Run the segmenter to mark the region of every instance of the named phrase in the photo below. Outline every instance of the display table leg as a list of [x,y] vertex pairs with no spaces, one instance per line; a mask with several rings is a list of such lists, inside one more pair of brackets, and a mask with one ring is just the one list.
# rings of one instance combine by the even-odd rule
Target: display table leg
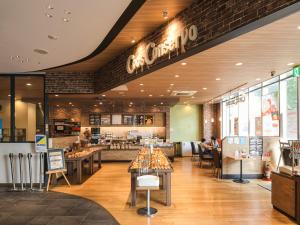
[[89,159],[89,174],[92,175],[94,171],[93,165],[94,163],[94,156],[93,153]]
[[171,173],[165,173],[166,183],[166,206],[171,206]]
[[82,182],[82,164],[81,160],[78,160],[77,163],[77,172],[76,170],[77,176],[77,183],[81,184]]
[[99,151],[98,154],[98,168],[100,169],[102,167],[101,162],[101,151]]
[[136,206],[136,173],[131,173],[131,206],[134,206],[132,207]]

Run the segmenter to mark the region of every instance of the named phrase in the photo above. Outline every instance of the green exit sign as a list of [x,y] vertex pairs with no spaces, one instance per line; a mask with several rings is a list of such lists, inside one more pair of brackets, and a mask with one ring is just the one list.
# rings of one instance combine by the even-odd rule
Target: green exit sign
[[300,76],[300,65],[293,68],[293,76],[296,77]]

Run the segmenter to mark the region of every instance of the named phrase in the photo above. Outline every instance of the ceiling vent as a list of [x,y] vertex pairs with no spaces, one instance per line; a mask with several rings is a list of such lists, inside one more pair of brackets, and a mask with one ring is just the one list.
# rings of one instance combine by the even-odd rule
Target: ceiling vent
[[171,96],[184,97],[188,97],[192,96],[198,92],[196,91],[173,91],[171,94]]

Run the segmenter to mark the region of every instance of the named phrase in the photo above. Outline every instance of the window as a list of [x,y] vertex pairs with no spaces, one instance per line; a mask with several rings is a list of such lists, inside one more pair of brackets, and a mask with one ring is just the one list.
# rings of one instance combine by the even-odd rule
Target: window
[[239,136],[248,136],[248,101],[248,93],[244,93],[240,95],[239,100],[239,108],[238,106],[239,114]]
[[35,141],[35,134],[44,133],[44,82],[43,77],[35,76],[16,76],[15,79],[15,142]]
[[262,110],[263,130],[263,136],[279,136],[279,84],[278,82],[271,85],[264,87],[262,91]]
[[231,98],[229,108],[230,106],[229,112],[230,112],[229,116],[230,124],[229,130],[230,132],[230,136],[235,136],[239,135],[239,115],[238,104],[232,103],[232,100],[233,102],[235,98]]
[[250,92],[249,93],[249,135],[252,136],[262,136],[262,127],[261,108],[261,99],[262,89],[257,89],[257,90]]
[[10,140],[11,134],[10,136],[11,128],[11,106],[10,99],[11,101],[10,92],[10,77],[5,77],[1,76],[0,79],[0,142],[9,142]]
[[290,140],[297,139],[297,85],[297,78],[292,77],[287,79],[280,82],[280,105],[281,137],[287,140]]
[[229,109],[230,109],[228,105],[227,106],[227,101],[223,101],[225,102],[222,102],[222,137],[230,136],[229,135]]

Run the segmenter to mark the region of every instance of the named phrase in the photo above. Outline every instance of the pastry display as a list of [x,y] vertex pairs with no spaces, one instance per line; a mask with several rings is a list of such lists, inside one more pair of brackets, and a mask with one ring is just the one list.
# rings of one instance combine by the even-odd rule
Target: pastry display
[[162,151],[161,149],[157,148],[153,149],[153,150],[150,154],[150,149],[146,148],[142,148],[139,152],[135,160],[133,160],[131,164],[130,169],[144,169],[161,170],[172,169],[171,165],[168,159]]
[[85,148],[84,150],[78,151],[73,151],[68,153],[67,152],[65,156],[67,157],[65,158],[72,159],[77,158],[84,157],[91,154],[96,151],[100,149],[96,147],[91,147],[89,148]]

